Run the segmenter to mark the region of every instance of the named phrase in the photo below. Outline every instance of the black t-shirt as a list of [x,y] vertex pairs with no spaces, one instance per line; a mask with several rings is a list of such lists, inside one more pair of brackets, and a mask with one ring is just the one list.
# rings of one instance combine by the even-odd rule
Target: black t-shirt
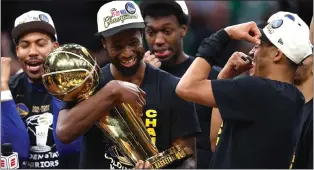
[[[198,120],[195,109],[194,104],[185,101],[178,97],[175,92],[175,88],[179,80],[179,79],[164,71],[154,68],[147,63],[146,67],[144,79],[140,88],[146,92],[146,104],[143,110],[143,115],[142,119],[147,129],[150,128],[149,132],[159,151],[165,150],[171,147],[173,142],[176,138],[190,136],[196,136],[200,131]],[[116,146],[111,142],[109,138],[103,136],[103,132],[98,127],[94,126],[83,136],[80,165],[79,168],[96,169],[118,169],[133,168],[124,161],[125,159]],[[114,79],[110,70],[110,63],[101,69],[103,77],[100,82],[99,89],[105,86],[105,84]],[[73,107],[73,103],[69,103],[64,106],[64,108]]]
[[293,169],[313,169],[313,99],[312,99],[304,105],[303,109],[303,113],[304,115],[302,131],[295,156],[295,160],[293,165]]
[[226,169],[230,168],[243,169],[247,168],[260,169],[285,169],[289,168],[297,141],[300,136],[301,129],[302,113],[302,108],[304,104],[304,98],[301,92],[293,85],[286,83],[258,77],[253,77],[249,76],[236,79],[220,80],[216,80],[212,81],[212,88],[215,99],[224,123],[224,127],[220,136],[220,139],[212,159],[210,167],[216,169]]
[[[210,148],[210,140],[209,136],[210,130],[211,117],[212,109],[213,108],[198,104],[195,104],[196,109],[201,128],[202,132],[197,137],[197,150],[198,148],[197,155],[198,164],[197,167],[203,169],[207,169],[209,165],[209,162],[212,156],[212,152]],[[190,56],[188,56],[190,57],[183,62],[179,64],[174,65],[170,67],[165,67],[161,66],[161,69],[174,75],[178,77],[182,77],[193,62],[195,58]],[[213,80],[217,79],[217,77],[221,69],[220,67],[214,66],[213,66],[209,74],[208,79]]]
[[53,120],[52,107],[52,98],[43,85],[36,85],[29,83],[25,74],[26,73],[22,73],[12,77],[10,80],[10,89],[14,100],[17,106],[17,109],[28,131],[30,143],[30,155],[28,161],[23,162],[23,164],[32,169],[62,168],[59,161],[59,155],[56,149],[53,136],[53,128],[52,124]]

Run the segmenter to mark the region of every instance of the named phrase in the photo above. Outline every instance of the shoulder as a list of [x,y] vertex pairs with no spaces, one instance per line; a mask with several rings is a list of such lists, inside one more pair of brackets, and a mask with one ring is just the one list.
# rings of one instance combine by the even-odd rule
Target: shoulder
[[[174,90],[178,83],[180,79],[180,78],[177,77],[165,71],[158,68],[156,68],[148,64],[147,63],[147,67],[148,71],[154,74],[158,77],[159,84],[162,86],[166,86],[164,87],[168,89],[172,89]],[[150,76],[152,75],[147,75]]]
[[10,89],[14,89],[17,88],[19,83],[24,81],[26,77],[25,73],[23,72],[18,74],[17,74],[10,77],[9,84]]
[[103,87],[110,81],[113,79],[111,75],[110,68],[110,63],[107,64],[103,67],[100,69],[99,82],[98,87],[97,85],[96,91],[100,90]]

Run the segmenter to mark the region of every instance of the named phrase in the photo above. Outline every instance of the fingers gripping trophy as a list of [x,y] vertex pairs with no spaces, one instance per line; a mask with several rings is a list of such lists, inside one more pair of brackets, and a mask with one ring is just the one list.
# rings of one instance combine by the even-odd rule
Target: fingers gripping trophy
[[[183,147],[179,145],[170,148],[162,152],[158,152],[158,151],[146,129],[140,116],[141,114],[129,104],[125,103],[121,103],[121,104],[114,106],[102,119],[97,122],[97,125],[104,133],[108,137],[114,142],[125,158],[128,158],[129,163],[134,166],[140,160],[149,161],[154,169],[159,169],[165,167],[170,164],[177,161],[186,159],[192,155],[191,149]],[[48,92],[58,99],[66,102],[75,101],[79,102],[87,99],[96,92],[95,90],[100,80],[100,70],[94,57],[92,57],[84,47],[76,44],[66,44],[56,49],[49,54],[44,64],[43,82]]]

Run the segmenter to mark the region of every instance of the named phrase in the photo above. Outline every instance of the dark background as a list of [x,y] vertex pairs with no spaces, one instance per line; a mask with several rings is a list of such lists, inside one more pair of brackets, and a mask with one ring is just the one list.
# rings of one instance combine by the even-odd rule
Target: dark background
[[[19,65],[16,59],[15,50],[15,46],[10,36],[10,33],[14,24],[15,18],[26,12],[33,10],[38,10],[46,12],[50,14],[54,22],[58,37],[59,44],[70,43],[76,43],[86,47],[95,55],[100,66],[103,66],[107,61],[107,56],[98,38],[94,35],[97,31],[97,12],[102,5],[110,1],[102,0],[12,0],[2,0],[1,5],[1,56],[11,56],[14,60],[11,73],[15,72],[19,69]],[[252,21],[259,23],[267,20],[270,15],[278,11],[287,11],[296,13],[309,25],[313,14],[313,0],[288,0],[266,1],[240,1],[236,0],[222,1],[191,1],[186,1],[191,17],[191,22],[188,33],[184,40],[184,49],[187,54],[194,56],[200,43],[204,38],[209,36],[217,30],[229,25]],[[252,46],[248,44],[235,42],[229,46],[231,47],[223,54],[226,62],[232,51],[236,50],[248,53]],[[217,64],[222,67],[224,62]],[[143,0],[134,0],[138,3]]]

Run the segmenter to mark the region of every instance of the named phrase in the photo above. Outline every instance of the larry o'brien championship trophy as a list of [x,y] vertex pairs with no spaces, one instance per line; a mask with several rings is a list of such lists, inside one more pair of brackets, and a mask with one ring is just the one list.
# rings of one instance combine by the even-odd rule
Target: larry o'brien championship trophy
[[[158,169],[163,168],[177,161],[186,159],[192,155],[191,149],[178,145],[170,148],[162,152],[158,152],[157,148],[152,142],[151,138],[147,131],[141,118],[141,113],[137,113],[132,107],[132,106],[126,103],[122,103],[113,107],[102,119],[97,122],[97,126],[102,129],[105,135],[113,141],[121,152],[128,160],[123,160],[134,166],[139,160],[148,161],[151,163],[153,168]],[[48,92],[58,99],[66,102],[73,101],[79,102],[88,99],[88,97],[94,94],[96,87],[100,81],[99,77],[100,71],[95,58],[90,55],[86,48],[76,44],[66,44],[56,49],[49,54],[44,64],[44,75],[42,76],[43,82]]]

